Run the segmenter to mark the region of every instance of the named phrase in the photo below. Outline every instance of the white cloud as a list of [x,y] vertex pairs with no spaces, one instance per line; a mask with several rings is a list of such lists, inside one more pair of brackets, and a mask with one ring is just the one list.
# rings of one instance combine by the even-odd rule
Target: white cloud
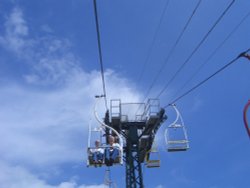
[[33,64],[33,72],[32,72],[28,74],[24,75],[24,77],[28,83],[32,84],[41,85],[63,85],[69,79],[76,74],[81,74],[81,71],[77,64],[78,62],[75,58],[75,57],[70,54],[66,54],[61,57],[53,57],[49,56],[49,55],[37,58],[36,63],[37,64]]
[[[17,161],[21,160],[24,163],[39,165],[52,164],[75,161],[82,161],[84,153],[83,147],[87,142],[87,130],[88,122],[93,111],[94,95],[99,93],[101,86],[99,72],[86,73],[80,72],[72,77],[64,87],[57,90],[45,91],[39,91],[19,86],[10,86],[0,89],[0,122],[1,126],[0,129],[2,141],[0,144],[0,150],[3,159]],[[127,83],[123,80],[119,87],[114,85],[108,86],[113,90],[112,94],[127,100],[139,99],[138,94],[134,91],[127,87]],[[120,77],[110,74],[108,79],[118,81]],[[101,108],[100,113],[100,117],[104,116],[104,112]]]
[[31,174],[26,170],[21,167],[11,167],[4,164],[1,164],[0,179],[0,183],[2,187],[11,188],[26,188],[30,187],[43,188],[52,188],[52,186],[48,186],[45,182],[38,179],[33,175]]
[[17,8],[14,8],[5,23],[5,34],[6,35],[0,36],[0,45],[1,45],[5,48],[9,49],[9,50],[14,52],[18,55],[20,55],[25,51],[32,46],[33,41],[26,38],[28,36],[29,32],[29,30],[26,24],[26,22],[23,18],[23,14],[21,9],[16,7]]
[[27,36],[28,34],[28,28],[27,28],[25,20],[23,18],[23,14],[20,8],[14,8],[10,16],[8,21],[6,22],[7,30],[7,34],[15,36]]
[[0,169],[1,167],[0,176],[0,183],[1,187],[8,188],[106,188],[108,187],[102,184],[100,185],[79,185],[75,182],[73,181],[63,182],[57,185],[51,185],[37,176],[31,173],[31,172],[24,168],[20,166],[12,166],[1,163],[0,164]]
[[53,33],[53,29],[48,25],[45,24],[41,26],[41,30],[48,33]]
[[6,88],[5,90],[1,90],[1,97],[2,97],[0,110],[1,112],[0,118],[1,128],[1,135],[3,142],[0,143],[1,157],[6,159],[24,163],[30,163],[34,165],[54,164],[59,163],[76,160],[79,161],[82,157],[83,150],[79,148],[84,142],[83,138],[81,143],[72,145],[72,142],[76,140],[72,134],[79,133],[83,136],[84,128],[84,121],[83,112],[84,110],[79,107],[81,105],[72,104],[79,102],[79,96],[69,96],[68,93],[63,93],[64,90],[53,93],[41,93],[29,91],[24,88],[14,87],[12,88]]
[[164,188],[164,186],[163,185],[159,185],[155,188]]
[[105,185],[82,185],[78,188],[107,188],[107,186]]
[[[57,186],[48,185],[43,179],[39,179],[37,175],[29,173],[29,169],[44,168],[50,165],[57,166],[66,163],[82,163],[86,155],[85,151],[87,146],[88,122],[93,113],[94,96],[102,93],[101,77],[99,71],[86,72],[79,66],[80,62],[78,58],[70,51],[70,42],[66,39],[59,39],[55,37],[44,37],[40,39],[35,39],[30,37],[28,28],[21,9],[15,7],[5,23],[6,30],[5,35],[0,36],[0,45],[4,46],[5,44],[10,43],[6,47],[20,58],[25,59],[22,66],[28,65],[30,69],[23,76],[25,85],[7,83],[0,88],[0,154],[1,165],[0,183],[3,187],[20,188],[24,187],[49,188],[102,188],[104,185],[96,185],[90,186],[78,185],[74,182],[64,182]],[[129,81],[111,70],[107,70],[105,74],[109,99],[114,98],[119,98],[123,101],[140,101],[140,95]],[[98,111],[102,118],[105,111],[102,103]]]
[[[78,58],[69,50],[70,42],[66,39],[61,40],[54,37],[50,38],[44,37],[34,42],[31,50],[23,52],[24,57],[29,57],[28,63],[32,68],[32,72],[27,73],[23,76],[27,84],[33,84],[27,87],[20,85],[7,85],[0,89],[0,125],[2,142],[0,144],[1,158],[10,161],[19,161],[34,165],[42,165],[54,163],[59,163],[75,161],[79,161],[83,159],[84,152],[83,147],[87,140],[86,127],[93,109],[94,95],[102,93],[100,73],[96,71],[86,72],[80,68]],[[139,101],[139,96],[127,79],[122,78],[111,70],[105,73],[107,80],[108,97],[113,98],[120,98],[127,101]],[[19,40],[25,43],[36,39],[27,39],[28,35],[28,28],[22,12],[20,8],[14,8],[6,23],[6,35],[5,40]],[[46,88],[41,90],[38,86],[50,86],[51,90]],[[16,49],[22,46],[11,46],[16,54]],[[103,108],[100,110],[101,116],[104,114]],[[53,90],[54,86],[61,86],[58,88]],[[32,85],[37,87],[33,90]]]

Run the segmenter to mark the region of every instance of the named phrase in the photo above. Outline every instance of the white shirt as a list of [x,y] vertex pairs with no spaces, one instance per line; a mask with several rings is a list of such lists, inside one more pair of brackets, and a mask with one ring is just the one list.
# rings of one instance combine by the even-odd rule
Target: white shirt
[[93,148],[89,150],[91,151],[89,152],[93,153],[98,152],[103,154],[104,153],[104,149],[102,148]]
[[117,143],[113,143],[112,147],[111,145],[107,145],[110,147],[110,151],[113,151],[113,148],[115,148],[119,150],[121,149],[119,144]]

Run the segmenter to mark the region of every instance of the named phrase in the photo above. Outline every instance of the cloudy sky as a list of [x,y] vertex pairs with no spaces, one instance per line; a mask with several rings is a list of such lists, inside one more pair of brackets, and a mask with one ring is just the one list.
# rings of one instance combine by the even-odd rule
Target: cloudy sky
[[[88,124],[92,118],[92,124],[97,124],[93,118],[94,95],[102,94],[102,88],[92,0],[45,0],[41,1],[27,0],[1,0],[0,5],[0,136],[0,188],[104,188],[105,168],[86,168],[86,151],[88,136]],[[142,102],[145,96],[154,98],[171,79],[177,70],[187,59],[230,3],[234,2],[227,12],[168,87],[159,97],[162,106],[166,105],[187,90],[236,57],[242,52],[250,48],[250,1],[246,0],[237,1],[227,0],[214,1],[206,0],[202,1],[175,49],[173,47],[185,24],[199,1],[147,0],[104,0],[97,0],[100,26],[107,93],[107,100],[120,98],[124,102]],[[249,154],[250,156],[249,139],[243,125],[242,112],[244,106],[250,97],[250,63],[241,57],[237,62],[202,86],[177,102],[187,127],[190,140],[190,150],[182,153],[167,153],[162,133],[175,117],[172,108],[166,111],[169,118],[160,128],[157,137],[161,160],[161,167],[156,169],[147,169],[143,164],[144,183],[147,188],[175,188],[180,187],[191,188],[229,188],[248,187],[250,168]],[[125,187],[125,166],[111,168],[111,176],[117,187]],[[103,102],[97,110],[102,118],[105,111]],[[147,96],[148,89],[158,74],[157,80]]]

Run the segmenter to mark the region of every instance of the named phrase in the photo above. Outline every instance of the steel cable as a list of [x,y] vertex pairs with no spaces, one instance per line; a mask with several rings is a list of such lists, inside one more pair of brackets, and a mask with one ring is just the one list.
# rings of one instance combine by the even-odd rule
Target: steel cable
[[106,88],[104,74],[103,62],[102,53],[101,45],[100,32],[99,27],[98,14],[96,0],[93,0],[94,6],[95,19],[96,27],[97,37],[98,45],[99,59],[101,71],[102,84],[103,88],[103,92],[104,96],[105,104],[106,109],[108,109],[106,93]]
[[169,61],[170,58],[174,52],[181,39],[189,25],[192,19],[201,3],[201,0],[199,0],[196,5],[185,25],[182,30],[174,44],[171,49],[167,56],[167,57],[162,64],[159,70],[153,80],[152,83],[151,83],[149,88],[146,93],[145,98],[147,98],[147,97],[155,84],[159,78],[159,77]]
[[171,79],[166,83],[164,87],[159,93],[157,96],[158,99],[168,87],[173,81],[182,70],[187,64],[193,56],[198,50],[201,46],[206,40],[211,33],[218,24],[229,10],[235,2],[235,0],[233,0],[227,7],[219,17],[209,30],[198,44],[194,49],[192,52],[184,62],[181,66],[175,73]]
[[209,56],[200,66],[196,71],[183,85],[176,93],[174,96],[181,92],[193,79],[200,71],[212,58],[217,52],[228,40],[239,28],[250,15],[250,12],[248,12],[234,28],[229,34],[218,46]]
[[181,95],[169,103],[168,105],[164,106],[164,108],[168,107],[169,105],[174,104],[181,99],[190,93],[195,90],[216,75],[221,72],[228,67],[237,61],[239,58],[244,57],[245,57],[248,51],[250,51],[250,47],[249,49],[244,52],[243,52],[240,54],[235,58],[225,65],[219,69],[211,75],[202,81],[200,82],[196,85]]

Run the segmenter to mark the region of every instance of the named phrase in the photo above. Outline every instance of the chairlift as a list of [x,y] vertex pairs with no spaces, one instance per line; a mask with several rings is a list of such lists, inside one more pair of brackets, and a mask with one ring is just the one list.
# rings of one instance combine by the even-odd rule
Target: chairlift
[[185,150],[189,149],[189,142],[188,140],[186,128],[185,128],[183,119],[181,115],[176,106],[177,105],[172,105],[172,106],[176,112],[177,116],[174,122],[167,127],[165,131],[165,140],[167,147],[167,151],[172,152],[183,151],[187,151]]
[[146,155],[146,164],[147,168],[155,168],[160,167],[160,155],[156,145],[156,144],[155,140],[151,148]]
[[[106,144],[102,142],[104,141],[103,136],[104,131],[103,131],[102,127],[96,127],[92,128],[90,123],[89,125],[89,129],[88,142],[87,155],[88,153],[87,164],[88,167],[91,166],[99,167],[103,165],[104,163],[103,157],[96,161],[94,159],[96,156],[98,151],[100,153],[99,155],[105,154],[104,153],[105,148],[103,146]],[[95,145],[97,141],[99,142],[98,147]],[[96,155],[95,153],[96,151]],[[99,156],[98,157],[99,159]]]
[[[107,145],[105,135],[104,129],[100,126],[101,127],[96,127],[92,129],[90,124],[89,129],[89,135],[87,152],[88,156],[87,161],[87,166],[90,167],[101,167],[106,165],[105,156],[106,149],[107,150],[111,148]],[[118,150],[119,152],[117,156],[114,160],[113,163],[114,165],[119,164],[120,164],[122,159],[121,156],[121,149],[119,148]],[[99,143],[98,145],[95,145],[98,139]]]
[[[100,120],[97,114],[96,110],[96,106],[95,104],[94,113],[95,117],[98,122],[100,126],[96,128],[91,129],[91,123],[89,126],[89,135],[87,152],[88,156],[87,162],[87,166],[92,166],[97,167],[106,166],[104,165],[110,166],[119,164],[123,164],[122,155],[123,157],[123,141],[120,134],[117,131]],[[118,148],[114,148],[118,149],[118,153],[117,158],[113,159],[112,163],[108,163],[106,159],[105,158],[106,152],[110,151],[110,147],[107,142],[106,144],[106,139],[105,128],[107,128],[111,131],[117,136],[118,140],[119,147]],[[101,156],[100,159],[96,159],[96,153],[97,151],[103,154]],[[97,140],[101,141],[98,147],[98,149],[94,144],[96,140]],[[98,136],[94,137],[94,132]]]

